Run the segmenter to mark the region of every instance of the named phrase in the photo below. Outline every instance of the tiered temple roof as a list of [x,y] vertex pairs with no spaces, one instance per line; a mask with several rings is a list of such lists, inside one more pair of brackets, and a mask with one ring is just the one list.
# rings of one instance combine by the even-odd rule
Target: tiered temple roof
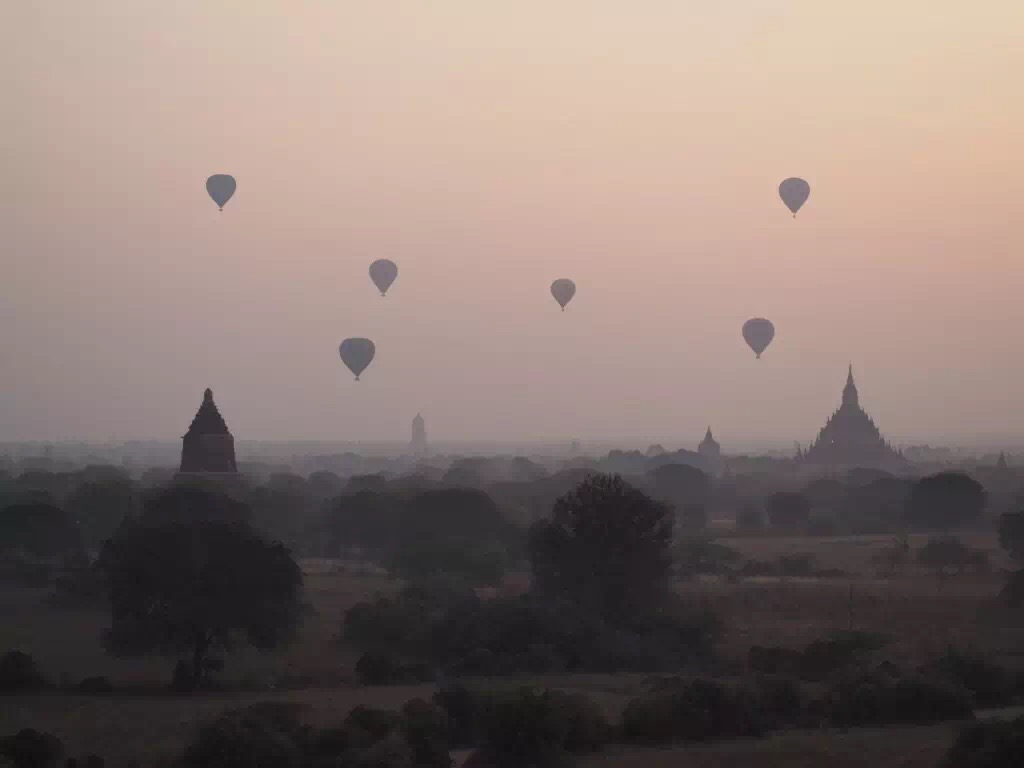
[[205,389],[203,401],[183,439],[180,473],[237,473],[233,438],[213,399],[212,389]]
[[871,418],[860,406],[859,397],[853,377],[851,364],[843,392],[841,406],[833,413],[819,433],[817,438],[803,454],[803,461],[809,464],[837,466],[873,467],[889,469],[897,469],[906,465],[906,459],[885,440]]

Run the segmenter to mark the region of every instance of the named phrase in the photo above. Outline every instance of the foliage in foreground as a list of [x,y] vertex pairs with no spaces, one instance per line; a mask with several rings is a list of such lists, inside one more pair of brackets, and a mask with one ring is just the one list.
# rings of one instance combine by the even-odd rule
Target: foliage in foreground
[[1013,720],[969,724],[960,733],[956,741],[947,754],[942,768],[1008,768],[1024,765],[1024,715]]

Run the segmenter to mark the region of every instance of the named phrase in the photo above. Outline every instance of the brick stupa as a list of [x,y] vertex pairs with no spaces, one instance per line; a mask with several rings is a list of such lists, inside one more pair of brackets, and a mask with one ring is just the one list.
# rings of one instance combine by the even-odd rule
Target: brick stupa
[[186,434],[183,438],[181,461],[179,473],[185,475],[233,475],[237,474],[233,437],[230,432],[213,399],[212,389],[207,388],[204,393],[204,399]]

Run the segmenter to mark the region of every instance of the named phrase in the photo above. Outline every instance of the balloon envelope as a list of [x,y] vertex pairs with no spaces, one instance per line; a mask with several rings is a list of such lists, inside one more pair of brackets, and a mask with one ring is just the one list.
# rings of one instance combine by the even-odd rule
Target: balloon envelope
[[803,179],[794,177],[784,180],[779,187],[779,194],[785,204],[795,217],[797,211],[801,208],[808,198],[810,193],[810,185]]
[[235,192],[237,186],[236,181],[231,175],[221,174],[216,174],[207,179],[206,186],[208,193],[222,211],[224,206],[229,201]]
[[339,353],[343,362],[353,373],[358,382],[361,373],[368,367],[375,355],[375,345],[371,340],[363,338],[350,338],[343,341],[339,348]]
[[760,318],[753,318],[744,323],[742,331],[744,339],[751,348],[755,352],[758,359],[773,339],[775,334],[775,330],[773,324],[766,319]]
[[566,279],[556,279],[551,286],[551,293],[564,312],[565,307],[573,297],[576,291],[576,287],[572,280]]
[[393,261],[385,259],[381,259],[373,262],[369,268],[369,272],[371,279],[383,296],[397,277],[398,271],[397,265]]

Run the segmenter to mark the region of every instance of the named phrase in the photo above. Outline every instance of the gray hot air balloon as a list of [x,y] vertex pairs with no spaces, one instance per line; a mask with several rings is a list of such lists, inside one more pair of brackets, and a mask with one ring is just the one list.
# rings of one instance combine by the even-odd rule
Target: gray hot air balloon
[[398,271],[397,265],[393,261],[385,259],[380,259],[373,262],[369,268],[369,272],[371,279],[379,290],[383,297],[391,285],[397,277]]
[[357,382],[360,375],[372,361],[375,355],[375,345],[371,340],[363,338],[348,338],[342,342],[339,348],[339,353],[343,362],[353,373]]
[[223,174],[217,174],[211,176],[207,179],[206,186],[208,193],[222,211],[224,206],[229,201],[235,192],[237,187],[236,180],[231,175]]
[[551,293],[564,312],[565,306],[571,301],[576,291],[576,287],[573,281],[568,279],[556,279],[551,285]]
[[784,180],[779,187],[779,193],[782,200],[792,213],[795,218],[797,212],[804,204],[808,198],[810,193],[810,185],[803,179],[794,177]]
[[742,333],[744,338],[747,343],[756,354],[757,358],[760,359],[761,355],[774,338],[775,332],[774,326],[769,320],[761,318],[756,318],[748,320],[743,326]]

